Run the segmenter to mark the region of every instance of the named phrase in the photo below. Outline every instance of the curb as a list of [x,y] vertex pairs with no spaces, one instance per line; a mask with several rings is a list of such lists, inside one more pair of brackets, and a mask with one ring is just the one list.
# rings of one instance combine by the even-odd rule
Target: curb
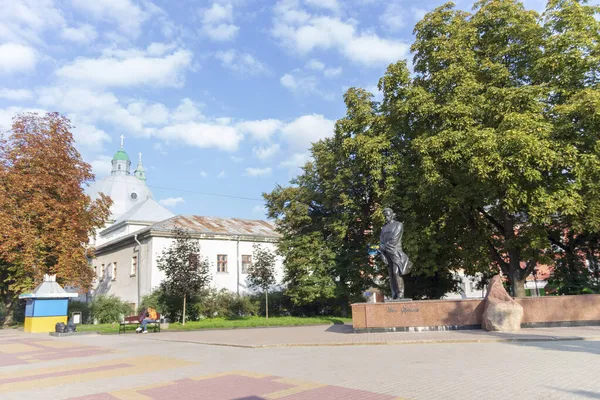
[[589,337],[567,336],[554,337],[550,336],[543,338],[516,338],[478,339],[445,339],[423,340],[385,341],[361,342],[343,342],[321,343],[301,343],[279,344],[249,345],[210,342],[206,342],[152,338],[145,338],[148,340],[152,340],[176,343],[184,343],[213,346],[239,348],[256,349],[279,348],[306,347],[334,347],[357,346],[374,346],[397,345],[439,344],[463,344],[486,343],[517,343],[540,342],[580,341],[591,341],[600,340],[600,336]]

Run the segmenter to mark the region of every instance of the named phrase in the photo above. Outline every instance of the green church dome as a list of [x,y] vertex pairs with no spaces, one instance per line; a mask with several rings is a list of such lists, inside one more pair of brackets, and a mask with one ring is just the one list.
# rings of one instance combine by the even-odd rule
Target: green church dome
[[130,161],[130,159],[127,153],[122,149],[118,151],[117,152],[113,157],[113,161]]

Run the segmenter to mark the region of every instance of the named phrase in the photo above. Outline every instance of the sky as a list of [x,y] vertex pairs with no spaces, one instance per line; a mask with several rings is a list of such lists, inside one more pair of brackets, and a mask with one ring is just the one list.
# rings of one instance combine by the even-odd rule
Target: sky
[[[376,85],[388,65],[400,59],[410,59],[413,25],[443,0],[215,0],[211,1],[167,0],[0,0],[0,127],[8,128],[15,113],[56,111],[71,119],[77,149],[93,168],[97,180],[110,175],[110,161],[120,146],[120,135],[135,168],[140,151],[153,197],[176,214],[266,219],[262,193],[272,191],[276,185],[287,185],[309,158],[310,143],[332,135],[335,121],[346,114],[342,96],[349,87],[364,87],[378,96]],[[545,5],[539,0],[527,0],[525,6],[539,10]],[[471,10],[472,2],[456,1],[458,9]]]

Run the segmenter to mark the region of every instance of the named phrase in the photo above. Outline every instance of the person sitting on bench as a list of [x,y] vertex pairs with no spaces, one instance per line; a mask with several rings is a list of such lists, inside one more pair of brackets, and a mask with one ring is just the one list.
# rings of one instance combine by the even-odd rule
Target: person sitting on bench
[[147,324],[150,323],[156,322],[157,316],[157,311],[152,308],[149,307],[146,309],[139,315],[138,320],[139,320],[141,325],[136,329],[137,333],[141,332],[143,333],[147,333]]

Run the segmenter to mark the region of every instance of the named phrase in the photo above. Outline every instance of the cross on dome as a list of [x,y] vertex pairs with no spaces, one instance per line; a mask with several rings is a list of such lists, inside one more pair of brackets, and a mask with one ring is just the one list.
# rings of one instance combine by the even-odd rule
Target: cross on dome
[[124,135],[121,135],[120,137],[121,141],[121,145],[120,145],[122,149],[124,146],[124,137],[125,139]]
[[142,162],[142,153],[140,152],[138,153],[139,157],[139,164],[143,163]]

